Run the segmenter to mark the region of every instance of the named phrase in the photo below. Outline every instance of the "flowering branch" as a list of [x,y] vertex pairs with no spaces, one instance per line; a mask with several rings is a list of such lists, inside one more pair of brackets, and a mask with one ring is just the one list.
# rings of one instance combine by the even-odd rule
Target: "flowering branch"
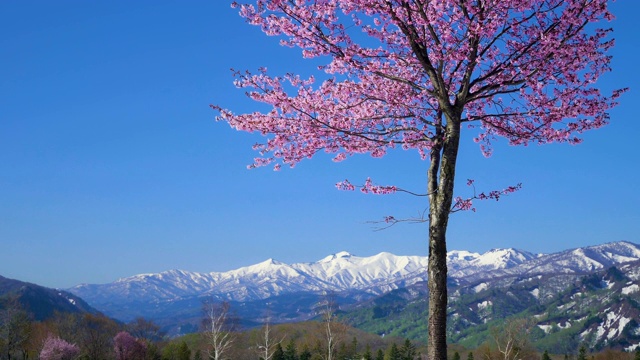
[[385,216],[383,220],[379,221],[369,221],[366,223],[375,224],[379,224],[374,227],[374,231],[379,231],[387,229],[399,223],[403,223],[418,224],[429,222],[429,217],[426,209],[418,213],[419,216],[402,219],[398,219],[393,216]]
[[357,188],[360,188],[360,191],[365,194],[370,194],[368,193],[379,195],[393,194],[399,191],[408,192],[393,186],[388,186],[374,185],[371,179],[367,178],[364,185],[354,185],[347,180],[342,181],[337,183],[336,186],[339,190],[349,191],[353,191]]
[[417,193],[407,190],[391,185],[382,186],[373,184],[370,178],[367,178],[364,185],[354,185],[346,179],[343,181],[339,182],[335,185],[338,190],[349,191],[353,191],[357,188],[359,188],[361,192],[367,194],[371,193],[372,194],[381,195],[392,194],[398,192],[402,192],[410,195],[422,197],[430,195],[425,193],[426,194]]
[[494,190],[487,193],[483,192],[477,195],[473,179],[467,179],[467,186],[473,187],[474,193],[472,197],[464,199],[461,197],[455,197],[455,202],[451,208],[450,213],[454,213],[460,211],[465,211],[470,210],[474,212],[477,210],[473,205],[473,200],[492,200],[499,201],[501,196],[505,196],[521,189],[523,184],[519,183],[514,186],[510,186],[504,189],[500,190]]
[[[494,190],[487,193],[483,192],[477,195],[473,179],[467,179],[467,186],[473,187],[473,196],[465,199],[461,197],[456,197],[450,213],[470,210],[474,212],[477,210],[473,205],[473,200],[492,200],[499,201],[502,196],[508,195],[521,189],[522,183],[499,190]],[[373,185],[369,177],[363,186],[356,186],[352,184],[347,180],[337,183],[336,187],[340,190],[354,191],[358,187],[363,193],[382,194],[389,194],[397,192],[403,192],[418,196],[426,196],[426,194],[417,194],[392,186],[383,186]],[[399,223],[409,223],[416,224],[429,222],[429,215],[426,209],[418,214],[418,216],[409,218],[399,219],[391,215],[385,216],[381,221],[369,221],[366,223],[377,224],[381,224],[381,226],[376,226],[373,230],[378,231],[387,229]]]

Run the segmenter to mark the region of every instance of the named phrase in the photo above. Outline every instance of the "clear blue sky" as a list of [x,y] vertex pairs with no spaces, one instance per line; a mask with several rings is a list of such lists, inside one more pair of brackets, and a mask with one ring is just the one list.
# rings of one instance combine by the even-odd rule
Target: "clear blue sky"
[[[334,183],[347,178],[357,183],[370,176],[376,181],[418,191],[425,188],[426,164],[415,153],[398,151],[378,160],[362,155],[337,164],[324,155],[275,173],[269,168],[246,170],[255,154],[250,148],[260,137],[232,130],[224,123],[216,123],[209,104],[216,103],[241,113],[261,109],[233,86],[230,68],[254,70],[266,65],[274,75],[292,71],[308,74],[313,64],[302,60],[298,50],[285,48],[242,20],[226,1],[6,1],[0,1],[0,275],[53,287],[68,287],[80,283],[103,283],[134,274],[179,269],[204,272],[228,270],[273,258],[286,262],[314,261],[343,249],[364,257],[385,251],[403,255],[427,255],[426,225],[400,225],[376,233],[367,222],[388,215],[411,216],[427,208],[423,199],[401,194],[383,197],[336,191]],[[617,44],[612,54],[614,71],[601,80],[603,90],[631,86],[614,112],[609,127],[586,134],[584,144],[514,147],[499,144],[493,157],[486,160],[468,135],[463,141],[458,174],[460,195],[469,195],[463,180],[474,177],[479,190],[491,190],[522,182],[523,190],[498,202],[478,203],[478,212],[453,214],[448,234],[448,248],[482,252],[496,247],[515,247],[537,253],[620,240],[640,242],[638,135],[640,131],[637,112],[640,77],[637,65],[640,49],[640,2],[630,0],[613,3]]]

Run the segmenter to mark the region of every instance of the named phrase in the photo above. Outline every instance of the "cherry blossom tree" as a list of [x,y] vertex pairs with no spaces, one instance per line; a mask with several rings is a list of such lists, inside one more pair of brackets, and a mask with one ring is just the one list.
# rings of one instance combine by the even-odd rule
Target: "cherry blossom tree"
[[66,341],[58,337],[49,336],[45,341],[42,349],[40,353],[40,360],[73,360],[79,355],[80,351],[79,347],[77,345],[69,343]]
[[[218,105],[211,105],[220,114],[216,117],[239,130],[260,133],[268,139],[254,148],[261,154],[250,167],[272,164],[277,171],[283,164],[291,166],[320,152],[334,153],[334,161],[342,161],[352,155],[365,153],[381,158],[391,149],[415,150],[428,163],[426,181],[428,213],[422,220],[429,225],[429,286],[428,353],[430,360],[446,359],[446,315],[447,301],[446,232],[450,212],[473,209],[475,199],[494,199],[518,189],[518,185],[465,198],[454,196],[454,184],[460,139],[476,140],[485,156],[491,156],[493,141],[503,137],[512,145],[559,143],[579,144],[583,131],[600,128],[609,121],[608,110],[615,106],[623,88],[604,95],[595,85],[597,78],[610,70],[608,51],[613,45],[610,28],[601,28],[596,24],[613,19],[605,0],[259,0],[252,4],[233,4],[250,24],[257,25],[268,35],[279,37],[282,45],[301,48],[303,58],[323,58],[328,61],[318,68],[322,81],[293,74],[270,76],[264,68],[257,73],[235,72],[237,87],[247,89],[248,97],[271,106],[271,111],[237,114]],[[392,186],[380,186],[367,179],[359,189],[366,193],[387,194],[407,190]],[[341,189],[353,190],[357,187],[346,180],[336,185]],[[386,221],[392,224],[400,220],[387,216]]]

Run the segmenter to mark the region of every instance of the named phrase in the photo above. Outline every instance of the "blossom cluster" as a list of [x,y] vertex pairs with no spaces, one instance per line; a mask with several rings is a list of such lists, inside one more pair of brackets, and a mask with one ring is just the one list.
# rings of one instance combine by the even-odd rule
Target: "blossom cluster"
[[[362,193],[369,194],[375,194],[379,195],[392,194],[400,190],[395,186],[388,186],[374,185],[371,179],[367,178],[363,186],[357,186]],[[347,180],[339,182],[335,185],[339,190],[352,191],[356,189],[356,186],[351,183]]]
[[[455,197],[451,212],[461,211],[465,211],[470,210],[474,212],[477,210],[473,205],[473,200],[492,200],[499,201],[501,197],[510,194],[519,190],[522,188],[522,184],[520,183],[514,186],[510,186],[504,189],[500,190],[494,190],[486,193],[484,192],[469,198]],[[467,186],[473,186],[474,180],[469,179],[467,182]]]
[[58,337],[50,336],[45,340],[42,349],[40,353],[40,360],[72,360],[76,358],[80,352],[79,346],[70,343]]
[[[443,130],[453,124],[469,132],[486,156],[490,157],[495,139],[504,137],[511,145],[543,144],[555,142],[579,144],[581,133],[604,126],[609,120],[609,111],[626,88],[604,94],[594,85],[601,75],[611,70],[608,51],[614,44],[610,28],[600,26],[613,18],[607,7],[608,0],[501,0],[469,1],[450,0],[401,2],[377,0],[333,0],[311,1],[258,0],[251,4],[233,3],[247,22],[260,27],[265,34],[278,37],[284,46],[300,48],[304,58],[322,58],[328,61],[318,69],[324,73],[322,82],[311,76],[306,79],[292,73],[273,77],[263,67],[256,73],[234,71],[236,86],[246,90],[250,99],[270,105],[271,111],[237,114],[218,105],[211,105],[218,113],[217,120],[225,121],[238,130],[261,133],[267,141],[254,147],[261,154],[250,167],[285,164],[291,166],[320,152],[336,154],[334,161],[341,161],[354,154],[365,153],[381,158],[391,148],[414,149],[424,159],[443,138]],[[377,188],[364,184],[363,192],[393,192],[391,188]],[[463,200],[458,207],[467,208],[470,204]]]

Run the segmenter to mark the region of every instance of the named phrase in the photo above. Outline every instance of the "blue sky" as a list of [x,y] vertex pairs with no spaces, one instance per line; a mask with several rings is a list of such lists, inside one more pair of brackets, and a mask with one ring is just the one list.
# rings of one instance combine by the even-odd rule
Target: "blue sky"
[[[426,225],[399,225],[377,233],[368,222],[389,215],[411,217],[427,207],[424,199],[402,194],[384,197],[337,191],[333,184],[346,178],[357,184],[369,176],[377,182],[419,191],[425,188],[426,163],[414,152],[395,151],[381,160],[359,155],[337,164],[322,155],[276,173],[269,168],[246,170],[255,155],[250,146],[261,140],[258,136],[234,131],[224,123],[216,123],[209,104],[219,104],[240,113],[262,109],[233,86],[230,68],[254,70],[265,65],[273,75],[291,71],[309,75],[314,64],[302,59],[298,50],[285,48],[242,20],[225,0],[180,2],[161,1],[0,1],[0,275],[52,287],[69,287],[79,283],[101,283],[136,274],[178,269],[207,272],[229,270],[271,258],[287,262],[314,261],[343,249],[363,257],[386,251],[401,255],[427,255]],[[497,247],[514,247],[535,252],[549,252],[619,240],[640,243],[637,139],[640,129],[637,117],[639,73],[637,69],[640,2],[630,0],[613,3],[616,48],[612,51],[614,70],[599,83],[604,90],[631,86],[612,113],[611,125],[586,134],[584,144],[511,147],[499,142],[492,157],[486,160],[469,136],[462,140],[457,189],[462,196],[471,194],[463,182],[474,177],[478,190],[491,190],[522,182],[524,189],[498,202],[478,202],[478,212],[453,214],[448,233],[448,248],[482,252]]]

